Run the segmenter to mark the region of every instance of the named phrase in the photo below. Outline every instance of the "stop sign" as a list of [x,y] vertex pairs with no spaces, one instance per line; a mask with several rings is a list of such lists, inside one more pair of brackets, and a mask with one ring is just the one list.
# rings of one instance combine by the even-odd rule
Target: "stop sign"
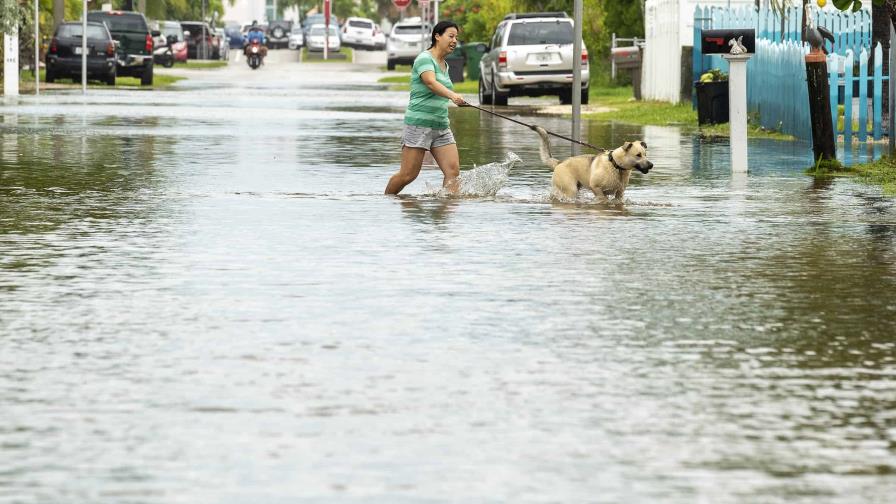
[[410,4],[411,0],[392,0],[393,3],[397,8],[402,9],[406,8],[406,7]]

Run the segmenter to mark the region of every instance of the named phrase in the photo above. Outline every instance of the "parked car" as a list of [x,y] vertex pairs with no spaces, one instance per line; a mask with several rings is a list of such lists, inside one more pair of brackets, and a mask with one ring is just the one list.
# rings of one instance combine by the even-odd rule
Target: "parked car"
[[230,25],[225,28],[225,32],[227,36],[230,49],[241,49],[243,45],[243,40],[239,25]]
[[229,60],[229,50],[230,46],[229,42],[229,38],[223,28],[214,28],[215,37],[215,41],[217,44],[217,51],[219,59],[224,60]]
[[[214,32],[208,23],[199,21],[187,21],[180,23],[184,30],[187,43],[189,59],[214,59],[216,50],[214,39],[215,37]],[[203,47],[203,40],[206,42]]]
[[165,39],[166,43],[173,38],[175,41],[172,47],[175,61],[180,62],[186,62],[188,59],[188,49],[186,39],[184,35],[184,31],[180,23],[176,21],[160,21],[159,25],[161,36]]
[[420,18],[406,18],[393,26],[387,45],[387,69],[392,70],[399,64],[412,64],[417,55],[428,47],[431,29],[429,25],[422,22]]
[[289,36],[288,49],[296,49],[304,45],[304,39],[303,30],[300,25],[294,25]]
[[270,21],[267,33],[268,41],[268,46],[273,49],[280,48],[284,48],[288,47],[289,37],[292,29],[293,23],[292,21],[277,20],[279,21]]
[[[45,58],[46,72],[46,82],[51,83],[60,78],[80,78],[82,71],[82,57],[83,27],[81,22],[60,23],[55,31]],[[115,85],[117,70],[116,45],[105,23],[89,22],[87,26],[87,79],[100,80],[109,85]]]
[[[324,24],[318,24],[311,27],[307,41],[308,50],[318,52],[323,51],[325,44],[325,28]],[[337,27],[331,25],[329,28],[328,51],[332,52],[336,52],[340,50],[341,44]]]
[[[307,41],[310,35],[311,26],[319,24],[323,25],[325,22],[325,18],[324,14],[312,14],[305,18],[302,23],[304,39]],[[336,16],[330,16],[330,24],[338,29],[339,29],[339,24]]]
[[583,86],[580,91],[582,104],[588,104],[588,87],[590,71],[588,64],[587,51],[584,45],[580,55],[573,55],[573,22],[564,12],[542,13],[508,14],[498,25],[492,38],[489,50],[480,61],[479,98],[481,104],[506,105],[510,96],[531,96],[556,95],[564,105],[572,102],[573,57],[580,57],[582,62],[581,78]]
[[[376,35],[382,32],[378,27],[371,19],[356,17],[348,17],[342,25],[341,43],[346,46],[351,47],[372,50],[377,48],[378,43]],[[381,43],[385,44],[385,38],[383,35]]]
[[118,41],[116,70],[117,76],[132,76],[140,78],[142,85],[153,85],[153,35],[157,36],[159,32],[151,33],[145,18],[142,13],[129,11],[89,11],[87,17],[88,22],[104,23],[113,39]]

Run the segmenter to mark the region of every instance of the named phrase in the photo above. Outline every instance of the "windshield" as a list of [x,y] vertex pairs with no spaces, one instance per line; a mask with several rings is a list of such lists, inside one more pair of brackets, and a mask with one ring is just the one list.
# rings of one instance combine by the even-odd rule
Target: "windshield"
[[128,14],[116,14],[99,12],[101,13],[88,13],[88,20],[91,21],[105,23],[111,32],[136,32],[145,33],[149,32],[145,20],[142,15]]
[[356,20],[352,20],[348,22],[350,27],[360,28],[364,28],[369,29],[373,26],[371,22]]
[[[64,24],[59,26],[57,33],[57,37],[81,37],[82,33],[83,33],[81,24]],[[96,25],[88,25],[88,39],[108,39],[107,33],[104,27]]]
[[537,22],[517,23],[512,25],[508,40],[508,45],[527,45],[550,44],[573,44],[573,25],[568,22],[546,21],[544,22]]
[[295,26],[297,27],[293,27],[291,31],[292,34],[297,34],[302,33],[302,28],[299,26]]
[[420,35],[423,31],[422,26],[418,25],[400,25],[395,27],[394,33],[398,35],[402,35],[415,34]]

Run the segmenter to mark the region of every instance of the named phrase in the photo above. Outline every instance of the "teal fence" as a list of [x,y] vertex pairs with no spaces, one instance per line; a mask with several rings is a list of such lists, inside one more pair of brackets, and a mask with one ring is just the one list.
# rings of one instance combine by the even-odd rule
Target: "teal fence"
[[[761,125],[802,139],[811,140],[811,134],[804,58],[809,49],[800,42],[801,8],[790,9],[784,18],[767,9],[704,7],[697,7],[695,11],[693,67],[694,79],[709,69],[719,68],[727,72],[728,64],[721,56],[701,54],[700,36],[703,29],[736,28],[755,28],[757,33],[756,53],[748,63],[748,110],[757,116]],[[866,141],[869,137],[879,141],[882,136],[882,97],[888,77],[882,75],[883,52],[879,44],[871,50],[871,18],[868,10],[852,13],[816,12],[817,23],[835,33],[835,41],[828,59],[831,95],[831,111],[837,133],[848,143],[855,139]],[[837,105],[842,105],[842,117]]]
[[[831,111],[836,131],[848,146],[855,138],[861,142],[867,141],[869,136],[875,140],[880,140],[882,136],[882,110],[883,82],[887,79],[882,72],[883,52],[881,45],[877,44],[873,52],[873,58],[868,59],[872,53],[863,48],[856,57],[850,49],[845,56],[833,54],[828,56],[828,65],[831,99]],[[841,120],[838,108],[839,97],[842,97],[843,114]]]
[[[757,10],[749,7],[731,8],[712,6],[703,7],[697,6],[694,13],[693,75],[695,80],[708,69],[717,68],[727,71],[728,67],[727,62],[717,55],[702,55],[700,39],[702,30],[728,28],[755,28],[757,38],[774,42],[801,41],[802,7],[794,7],[785,10],[786,15],[782,16],[771,9],[763,8]],[[870,11],[846,12],[822,11],[815,11],[816,24],[828,28],[834,35],[833,53],[843,55],[849,50],[858,55],[863,48],[871,51],[872,21]]]
[[[751,115],[756,114],[762,127],[783,132],[805,140],[811,140],[811,125],[808,94],[805,77],[806,73],[804,59],[806,52],[801,43],[789,41],[778,43],[760,39],[756,43],[756,54],[747,62],[747,90],[748,110]],[[795,74],[803,78],[794,78]]]

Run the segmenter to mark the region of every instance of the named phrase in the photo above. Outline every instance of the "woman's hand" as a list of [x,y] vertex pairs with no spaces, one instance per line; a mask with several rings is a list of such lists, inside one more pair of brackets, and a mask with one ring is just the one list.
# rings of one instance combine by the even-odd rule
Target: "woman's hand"
[[460,94],[456,93],[452,93],[452,94],[449,98],[453,103],[460,107],[462,106],[466,106],[467,104],[463,97]]

